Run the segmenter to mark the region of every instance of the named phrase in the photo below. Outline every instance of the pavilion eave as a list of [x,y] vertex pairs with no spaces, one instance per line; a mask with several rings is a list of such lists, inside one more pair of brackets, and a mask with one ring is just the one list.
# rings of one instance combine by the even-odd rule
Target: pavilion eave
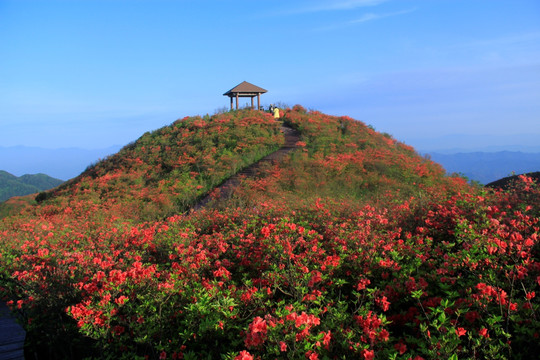
[[238,96],[239,97],[254,97],[262,94],[261,92],[255,93],[249,93],[240,92],[236,93],[227,93],[223,95],[225,96],[234,97]]

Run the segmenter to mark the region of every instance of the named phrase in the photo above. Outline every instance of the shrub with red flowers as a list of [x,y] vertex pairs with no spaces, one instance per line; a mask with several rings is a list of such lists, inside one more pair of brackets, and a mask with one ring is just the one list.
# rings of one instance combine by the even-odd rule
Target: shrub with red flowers
[[[413,150],[349,118],[333,117],[296,107],[286,110],[283,118],[301,131],[303,138],[296,151],[283,162],[270,165],[255,177],[244,180],[232,199],[223,199],[198,212],[181,214],[164,205],[171,199],[186,196],[185,204],[191,204],[198,194],[195,183],[209,189],[220,178],[226,177],[227,152],[219,144],[230,142],[238,152],[250,148],[248,163],[256,160],[257,144],[266,143],[265,151],[282,141],[268,115],[249,112],[190,119],[144,137],[112,159],[99,164],[37,206],[0,222],[0,293],[24,323],[29,335],[28,352],[42,358],[261,359],[289,358],[300,359],[358,358],[363,359],[530,359],[540,352],[540,244],[540,187],[525,176],[508,191],[493,191],[467,185],[462,179],[444,177],[439,166],[415,154]],[[199,150],[169,150],[176,153],[173,160],[161,149],[171,139],[197,149],[198,140],[222,155],[191,160]],[[233,134],[263,132],[265,140],[235,138]],[[185,182],[191,191],[177,192]],[[221,131],[223,137],[211,137]]]

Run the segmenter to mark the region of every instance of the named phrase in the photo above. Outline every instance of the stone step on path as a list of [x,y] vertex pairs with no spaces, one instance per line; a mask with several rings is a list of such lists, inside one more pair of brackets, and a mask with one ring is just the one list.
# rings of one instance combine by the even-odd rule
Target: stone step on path
[[192,207],[192,211],[198,211],[207,205],[212,199],[211,195],[215,190],[219,190],[220,198],[229,198],[233,193],[235,189],[243,178],[254,177],[260,170],[265,163],[279,161],[285,157],[290,152],[298,148],[297,142],[300,141],[300,133],[295,129],[284,123],[283,123],[280,130],[284,134],[285,140],[283,146],[276,151],[268,155],[257,162],[243,169],[228,179],[223,183],[208,194]]
[[18,324],[8,307],[2,302],[0,302],[0,360],[17,360],[24,359],[24,344],[26,333],[20,324]]

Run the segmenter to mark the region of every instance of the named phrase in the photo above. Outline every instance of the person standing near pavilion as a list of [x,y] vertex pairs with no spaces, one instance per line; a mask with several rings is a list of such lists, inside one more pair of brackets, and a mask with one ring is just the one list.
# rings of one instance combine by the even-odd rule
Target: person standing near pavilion
[[278,107],[274,107],[273,110],[273,115],[276,120],[279,120],[280,116],[280,112]]

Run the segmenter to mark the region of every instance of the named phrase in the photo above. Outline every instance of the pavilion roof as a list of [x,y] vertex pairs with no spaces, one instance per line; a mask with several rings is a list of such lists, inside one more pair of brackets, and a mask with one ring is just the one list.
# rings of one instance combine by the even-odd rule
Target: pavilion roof
[[241,95],[241,94],[250,95],[255,95],[265,93],[268,91],[264,89],[245,81],[238,85],[222,95],[227,96],[235,96],[236,94]]

